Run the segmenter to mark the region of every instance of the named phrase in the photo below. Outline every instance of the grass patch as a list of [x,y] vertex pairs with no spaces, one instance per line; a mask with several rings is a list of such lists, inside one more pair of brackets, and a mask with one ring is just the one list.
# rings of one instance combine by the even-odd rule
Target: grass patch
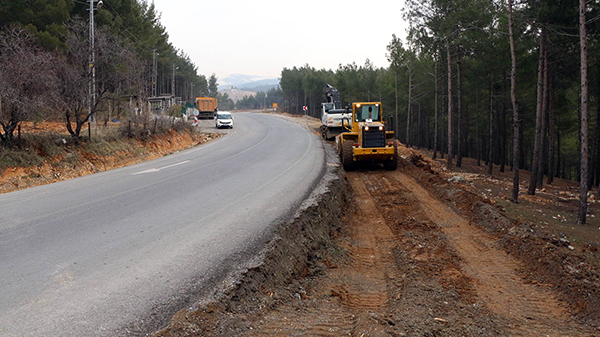
[[6,168],[13,167],[32,167],[41,165],[44,161],[44,158],[38,155],[35,150],[29,149],[18,149],[2,148],[0,151],[0,170],[4,171]]
[[62,161],[60,163],[69,165],[74,166],[80,162],[81,161],[81,157],[78,152],[74,152],[66,154]]
[[45,159],[63,154],[67,143],[66,136],[52,132],[43,132],[41,133],[31,133],[25,134],[19,139],[17,139],[12,147],[0,147],[0,171],[10,167],[31,167],[43,165]]
[[39,156],[46,157],[53,157],[59,155],[64,152],[64,147],[67,143],[68,136],[63,135],[52,132],[48,132],[46,133],[40,133],[28,134],[23,138],[24,144],[27,148],[31,148],[35,150]]
[[82,147],[82,150],[90,154],[98,156],[108,156],[113,155],[117,152],[122,151],[130,151],[133,146],[127,140],[119,139],[106,140],[102,139],[103,140],[99,140],[85,143]]

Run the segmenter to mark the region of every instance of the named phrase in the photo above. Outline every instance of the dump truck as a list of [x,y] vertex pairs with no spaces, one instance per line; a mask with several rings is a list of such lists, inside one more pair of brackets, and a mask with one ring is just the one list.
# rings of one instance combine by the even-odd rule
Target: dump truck
[[351,118],[349,114],[348,114],[346,109],[342,108],[339,92],[336,88],[328,84],[327,85],[326,90],[327,102],[321,104],[321,122],[322,124],[320,128],[321,134],[324,139],[329,140],[334,138],[342,132],[342,120]]
[[196,101],[198,113],[198,118],[214,118],[215,113],[218,111],[218,103],[216,98],[210,97],[197,97]]
[[394,131],[386,131],[386,126],[382,121],[382,108],[380,102],[358,102],[347,108],[351,118],[342,119],[342,132],[336,138],[336,146],[344,169],[348,171],[355,169],[360,162],[381,162],[386,170],[396,170],[398,161],[397,156],[397,149],[394,142]]

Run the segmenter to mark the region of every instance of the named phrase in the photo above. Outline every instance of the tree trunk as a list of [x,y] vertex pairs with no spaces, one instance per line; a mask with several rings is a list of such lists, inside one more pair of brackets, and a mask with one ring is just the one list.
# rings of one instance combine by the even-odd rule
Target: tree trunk
[[560,152],[561,146],[560,131],[557,127],[556,132],[556,155],[557,159],[556,168],[556,177],[560,177],[564,178],[564,169],[562,173],[561,175],[561,168],[563,167],[562,162],[563,160],[561,154],[561,150]]
[[547,157],[546,146],[548,138],[547,139],[548,125],[548,110],[549,88],[549,75],[548,52],[548,47],[546,42],[544,53],[544,80],[542,102],[541,140],[540,149],[539,167],[537,177],[537,186],[542,189],[543,185],[543,178],[546,171],[548,159],[547,161]]
[[398,110],[398,87],[397,72],[398,71],[394,70],[394,74],[395,92],[395,108],[394,125],[395,137],[396,139],[400,139],[399,132],[398,117],[399,119]]
[[477,160],[477,166],[481,166],[481,154],[483,147],[482,139],[480,132],[480,123],[479,118],[480,120],[479,107],[479,87],[476,83],[475,88],[475,138],[474,142],[476,143],[475,155]]
[[424,129],[422,125],[421,112],[421,107],[419,103],[419,105],[417,117],[417,126],[418,124],[417,130],[419,130],[417,139],[415,142],[418,150],[420,150],[421,146],[422,146],[423,140]]
[[463,122],[462,125],[462,130],[464,130],[462,137],[463,137],[463,140],[462,140],[464,155],[468,157],[469,155],[468,149],[470,148],[469,143],[469,136],[468,138],[470,125],[469,122],[469,104],[467,101],[465,104],[465,108],[463,112],[463,116],[462,118]]
[[4,131],[4,135],[0,131],[0,138],[2,141],[3,145],[12,146],[14,143],[14,131],[16,130],[20,120],[17,116],[17,111],[13,108],[9,108],[11,112],[10,113],[11,117],[7,123],[0,122],[1,127]]
[[[595,165],[593,166],[595,171],[595,177],[596,185],[597,183],[600,187],[600,104],[597,104],[596,113],[597,111],[595,135],[596,134],[595,140],[596,144],[595,149],[596,155],[594,156],[595,160]],[[599,91],[600,90],[600,86],[598,86]],[[597,96],[600,97],[600,94]]]
[[555,173],[554,166],[556,130],[555,122],[554,105],[554,92],[552,82],[549,78],[548,87],[549,85],[548,114],[548,167],[547,184],[552,184]]
[[489,118],[488,123],[489,121],[488,140],[488,175],[492,175],[493,171],[493,75],[491,78],[489,94],[490,103],[489,108]]
[[[447,113],[446,114],[442,113],[441,119],[440,134],[441,137],[440,142],[441,142],[440,147],[440,154],[442,159],[446,157],[447,151],[447,132],[444,132],[444,130],[447,130]],[[447,105],[442,107],[442,111],[446,111],[447,112]],[[448,100],[446,98],[445,103],[448,104]]]
[[587,47],[586,10],[586,0],[579,0],[579,14],[581,61],[581,154],[580,177],[580,201],[577,224],[586,224],[587,206],[588,178],[588,110],[588,105],[587,56]]
[[447,56],[448,76],[448,137],[448,153],[447,168],[452,170],[452,164],[454,152],[453,151],[453,143],[452,139],[453,125],[452,121],[453,117],[452,108],[452,79],[451,60],[451,56],[449,40],[448,38],[446,41]]
[[410,134],[411,127],[412,121],[412,101],[411,103],[412,95],[412,74],[410,70],[409,71],[409,77],[408,98],[408,104],[407,115],[406,136],[406,143],[407,147],[412,145]]
[[461,97],[462,93],[461,74],[461,59],[459,54],[457,62],[457,143],[458,141],[457,148],[457,168],[462,166],[463,137],[462,126],[462,114]]
[[509,39],[511,54],[511,99],[513,107],[513,175],[513,187],[511,201],[515,203],[518,202],[519,186],[519,162],[520,156],[519,149],[520,143],[519,145],[520,124],[518,108],[516,97],[516,61],[513,32],[513,0],[508,0],[508,13]]
[[500,164],[499,170],[501,173],[505,172],[506,158],[506,98],[506,74],[504,71],[502,79],[502,105],[500,118],[499,130],[501,134],[500,137],[501,144],[500,147],[500,161],[499,166]]
[[[478,145],[476,151],[477,166],[481,166],[481,162],[482,152],[483,147],[482,136],[480,132],[480,127],[479,116],[477,116],[476,123],[476,128],[475,133],[476,137],[476,141]],[[478,110],[476,107],[476,112],[477,114]]]
[[540,159],[542,131],[543,98],[544,84],[544,69],[545,35],[543,29],[540,38],[540,44],[538,68],[537,100],[536,115],[535,138],[533,157],[529,187],[527,194],[530,195],[535,195],[540,167]]
[[435,106],[434,109],[435,113],[434,132],[434,148],[433,157],[434,161],[437,157],[438,141],[438,88],[437,67],[437,57],[434,63],[434,86],[435,90],[434,97],[435,97],[434,102]]

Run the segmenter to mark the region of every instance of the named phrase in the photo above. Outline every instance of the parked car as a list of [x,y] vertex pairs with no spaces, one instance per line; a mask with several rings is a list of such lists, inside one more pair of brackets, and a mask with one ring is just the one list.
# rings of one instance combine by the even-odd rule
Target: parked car
[[216,113],[215,120],[215,124],[216,128],[225,128],[223,127],[233,128],[234,123],[234,119],[231,113],[225,111],[221,111]]

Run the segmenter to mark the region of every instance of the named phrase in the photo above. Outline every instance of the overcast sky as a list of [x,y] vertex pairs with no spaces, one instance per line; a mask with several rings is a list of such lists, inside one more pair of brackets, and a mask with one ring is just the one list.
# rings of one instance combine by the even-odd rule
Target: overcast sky
[[169,40],[176,48],[184,51],[197,66],[200,74],[208,75],[215,73],[220,79],[232,74],[253,75],[274,78],[280,77],[283,68],[300,67],[306,64],[318,69],[337,69],[339,64],[345,65],[354,62],[362,66],[367,58],[377,67],[387,67],[386,48],[394,33],[401,38],[405,36],[406,25],[401,18],[401,9],[405,1],[378,0],[358,1],[328,0],[303,0],[297,1],[275,0],[201,0],[153,0],[157,10],[161,15],[161,22],[169,34]]

